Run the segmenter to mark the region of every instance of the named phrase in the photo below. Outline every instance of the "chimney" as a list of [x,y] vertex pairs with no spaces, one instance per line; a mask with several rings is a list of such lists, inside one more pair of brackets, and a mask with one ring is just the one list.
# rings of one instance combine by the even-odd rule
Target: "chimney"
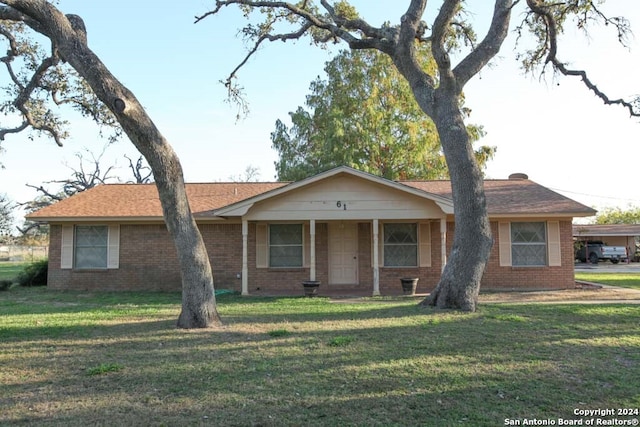
[[520,180],[520,179],[524,180],[529,179],[528,175],[524,173],[513,173],[509,175],[508,179],[511,180]]

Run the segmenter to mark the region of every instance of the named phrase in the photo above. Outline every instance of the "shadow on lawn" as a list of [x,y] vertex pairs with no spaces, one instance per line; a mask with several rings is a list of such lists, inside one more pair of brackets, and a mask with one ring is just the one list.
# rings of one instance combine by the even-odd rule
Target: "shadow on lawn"
[[[473,315],[459,315],[407,306],[362,308],[359,304],[354,310],[307,317],[290,313],[233,315],[225,328],[189,331],[175,330],[173,319],[54,329],[59,336],[46,342],[20,337],[20,329],[5,348],[17,347],[30,357],[26,362],[33,371],[48,373],[35,379],[4,384],[1,412],[14,405],[17,424],[62,425],[100,424],[195,425],[501,425],[505,418],[571,418],[573,407],[604,407],[627,401],[635,394],[623,385],[640,383],[640,361],[637,355],[637,344],[602,345],[602,340],[637,335],[637,321],[627,307],[584,310],[575,306],[490,306]],[[105,361],[123,365],[123,370],[99,376],[88,376],[87,369]],[[371,320],[410,316],[410,321],[382,327]],[[344,345],[331,345],[336,335],[352,338]],[[275,327],[289,332],[277,338],[269,334]],[[32,396],[25,405],[23,396]],[[309,329],[308,321],[317,323]]]

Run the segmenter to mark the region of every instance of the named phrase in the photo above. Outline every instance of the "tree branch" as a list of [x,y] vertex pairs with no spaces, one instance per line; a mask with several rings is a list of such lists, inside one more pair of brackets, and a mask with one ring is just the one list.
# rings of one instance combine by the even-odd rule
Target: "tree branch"
[[[542,4],[537,0],[527,0],[527,4],[533,13],[542,19],[547,31],[547,37],[545,46],[547,54],[545,60],[545,64],[551,63],[555,70],[566,76],[573,76],[580,77],[585,86],[604,102],[605,105],[619,105],[627,109],[631,117],[640,117],[640,111],[638,111],[638,99],[631,102],[620,99],[611,99],[592,82],[584,70],[576,70],[567,68],[565,64],[557,58],[558,44],[558,23],[550,8],[551,6]],[[624,38],[628,31],[628,23],[624,20],[620,18],[608,18],[592,4],[592,10],[607,23],[614,23],[618,32],[618,40],[624,44]],[[588,18],[586,10],[581,22],[585,25]],[[538,52],[543,52],[542,47]]]
[[[42,186],[36,186],[29,184],[25,184],[26,186],[34,189],[38,192],[42,193],[46,197],[52,200],[59,201],[65,199],[61,195],[51,193]],[[19,203],[20,206],[29,206],[29,207],[33,205],[33,201],[28,202]],[[48,202],[42,204],[42,207],[47,206],[52,203]],[[39,208],[40,206],[35,207]]]
[[[131,159],[127,155],[123,156],[129,161],[129,166],[134,176],[135,182],[139,184],[144,183],[149,183],[153,175],[151,169],[143,164],[143,156],[139,157],[135,166]],[[143,176],[142,173],[143,170],[147,170],[149,172]]]
[[512,0],[496,0],[492,20],[489,29],[481,42],[454,68],[453,73],[456,79],[460,92],[468,81],[480,71],[500,50],[504,41],[508,34],[511,11],[513,6]]
[[454,84],[454,76],[451,72],[451,62],[449,54],[445,48],[448,30],[451,22],[459,9],[460,4],[460,0],[445,0],[442,5],[434,21],[431,38],[433,55],[440,72],[440,78],[441,84],[449,85]]
[[[327,12],[326,17],[307,9],[307,2],[297,5],[291,3],[278,1],[224,0],[217,0],[214,9],[195,18],[195,23],[220,12],[226,6],[236,5],[251,8],[263,8],[282,12],[267,20],[257,32],[252,26],[245,27],[244,33],[255,38],[255,42],[243,59],[223,82],[228,91],[228,98],[239,106],[240,110],[246,114],[248,109],[241,87],[233,83],[233,79],[237,77],[238,72],[257,51],[264,41],[280,41],[297,40],[308,34],[315,28],[326,32],[326,34],[312,34],[315,42],[322,43],[327,42],[332,39],[345,41],[353,49],[362,49],[375,48],[390,53],[391,42],[397,38],[397,30],[391,27],[375,28],[362,19],[350,19],[343,16],[325,0],[321,0],[321,4]],[[287,33],[272,34],[270,31],[279,20],[299,21],[300,26],[297,30]],[[358,37],[351,32],[358,32],[364,37]]]

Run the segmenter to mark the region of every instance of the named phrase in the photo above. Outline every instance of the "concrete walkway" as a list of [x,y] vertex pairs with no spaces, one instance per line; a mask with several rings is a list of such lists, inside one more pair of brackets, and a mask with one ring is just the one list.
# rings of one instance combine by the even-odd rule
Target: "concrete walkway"
[[580,263],[575,263],[575,271],[579,272],[606,273],[636,273],[640,274],[640,263],[626,263],[622,262],[617,264],[613,264],[609,262],[599,262],[598,264]]

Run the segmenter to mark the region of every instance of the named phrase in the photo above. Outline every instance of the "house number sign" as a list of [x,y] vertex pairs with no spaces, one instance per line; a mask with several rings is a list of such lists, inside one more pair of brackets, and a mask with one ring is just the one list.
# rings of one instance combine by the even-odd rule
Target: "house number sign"
[[336,205],[338,209],[342,208],[343,210],[347,210],[347,206],[346,202],[338,201],[337,201]]

